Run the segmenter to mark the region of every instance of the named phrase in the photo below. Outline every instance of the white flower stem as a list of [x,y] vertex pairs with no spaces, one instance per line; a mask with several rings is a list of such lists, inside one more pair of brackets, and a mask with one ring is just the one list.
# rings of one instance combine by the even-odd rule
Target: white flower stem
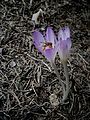
[[58,71],[56,66],[54,62],[51,62],[52,67],[53,67],[56,74],[62,87],[63,91],[63,98],[64,100],[65,92],[65,88],[64,83],[61,79]]
[[69,77],[67,65],[67,62],[63,62],[64,71],[66,80],[66,88],[65,95],[63,100],[64,102],[67,98],[69,93]]

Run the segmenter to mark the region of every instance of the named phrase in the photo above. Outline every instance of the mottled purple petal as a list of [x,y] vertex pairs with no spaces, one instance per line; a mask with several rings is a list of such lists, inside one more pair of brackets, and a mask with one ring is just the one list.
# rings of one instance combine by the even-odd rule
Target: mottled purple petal
[[42,49],[43,41],[44,43],[44,38],[42,34],[38,31],[34,31],[33,33],[34,43],[35,47],[41,52],[43,53]]
[[54,43],[56,39],[53,31],[51,27],[48,27],[46,33],[46,37],[45,37],[47,42],[51,42],[54,48]]
[[54,62],[57,51],[55,48],[50,48],[52,49],[46,49],[44,53],[45,57],[51,62],[52,60]]

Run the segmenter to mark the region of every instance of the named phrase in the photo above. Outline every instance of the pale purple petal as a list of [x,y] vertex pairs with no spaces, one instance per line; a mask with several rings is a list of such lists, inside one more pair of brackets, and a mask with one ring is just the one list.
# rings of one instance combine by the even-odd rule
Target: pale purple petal
[[60,28],[58,35],[58,40],[67,40],[65,39],[70,38],[70,31],[69,27],[65,27],[61,29]]
[[67,51],[68,49],[68,44],[66,40],[64,40],[60,42],[60,49],[63,51]]
[[66,41],[68,50],[72,49],[71,48],[72,43],[71,42],[71,38],[68,38]]
[[62,29],[60,29],[58,35],[58,40],[65,40],[65,35]]
[[34,31],[33,33],[34,43],[35,47],[41,52],[43,53],[42,49],[43,41],[44,43],[44,38],[42,34],[38,31]]
[[60,57],[60,58],[62,61],[66,61],[69,55],[70,50],[71,46],[71,42],[69,45],[70,40],[68,39],[66,40],[64,40],[60,41],[59,46],[58,53]]
[[46,33],[46,37],[45,37],[47,42],[51,42],[54,47],[55,37],[54,33],[51,27],[48,27]]
[[67,27],[63,28],[59,31],[58,37],[59,43],[58,47],[59,45],[58,50],[58,52],[61,59],[63,61],[67,60],[67,58],[68,58],[71,47],[72,42],[71,44],[70,33],[70,29]]
[[65,40],[60,41],[60,49],[64,50],[69,51],[71,47],[71,40],[69,39]]
[[70,38],[70,31],[69,27],[65,27],[64,30],[65,34],[67,38]]

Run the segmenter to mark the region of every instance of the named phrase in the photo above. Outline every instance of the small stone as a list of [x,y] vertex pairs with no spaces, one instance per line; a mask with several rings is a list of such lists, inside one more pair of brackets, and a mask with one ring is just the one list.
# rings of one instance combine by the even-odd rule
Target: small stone
[[58,106],[59,105],[59,101],[57,97],[57,96],[58,95],[52,94],[48,97],[50,98],[50,102],[52,106]]
[[13,61],[11,61],[10,64],[11,67],[15,67],[16,65],[17,64]]

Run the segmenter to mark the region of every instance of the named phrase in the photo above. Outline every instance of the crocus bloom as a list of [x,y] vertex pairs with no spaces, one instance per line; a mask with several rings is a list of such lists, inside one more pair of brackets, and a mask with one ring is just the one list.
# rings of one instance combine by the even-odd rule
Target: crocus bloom
[[46,31],[46,36],[45,37],[38,31],[37,30],[33,32],[34,44],[37,49],[51,62],[51,61],[55,62],[54,61],[57,51],[56,42],[56,38],[53,31],[51,27],[48,27]]
[[67,61],[67,57],[68,58],[71,46],[70,32],[70,29],[67,27],[63,27],[65,28],[60,29],[58,35],[58,44],[59,42],[58,47],[58,53],[62,62],[63,62]]

